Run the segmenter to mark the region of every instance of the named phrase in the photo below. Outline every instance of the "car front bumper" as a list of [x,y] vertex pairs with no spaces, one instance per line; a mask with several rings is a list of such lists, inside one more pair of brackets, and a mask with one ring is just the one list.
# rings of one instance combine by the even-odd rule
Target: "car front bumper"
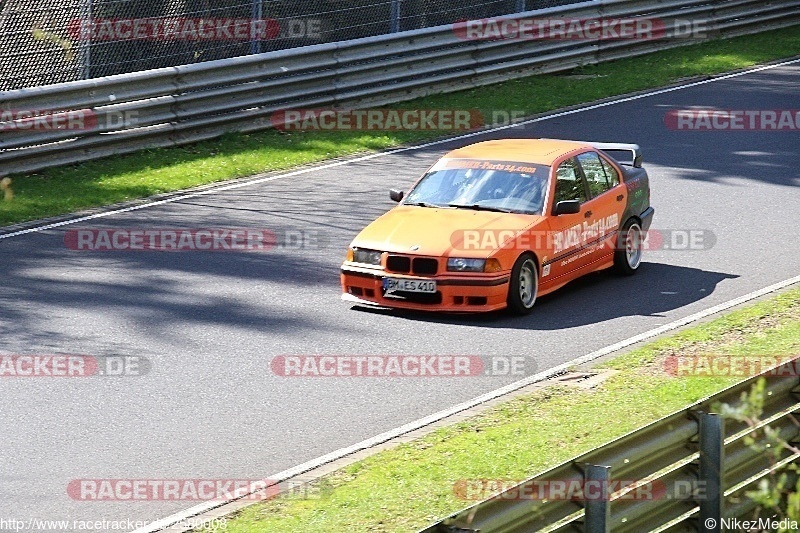
[[[403,309],[448,312],[486,312],[505,308],[507,304],[508,287],[510,276],[509,272],[469,276],[465,275],[438,275],[430,277],[401,275],[374,268],[367,268],[345,263],[341,268],[342,300],[364,305]],[[437,293],[405,293],[399,292],[388,295],[384,294],[383,281],[385,277],[408,279],[437,281]]]

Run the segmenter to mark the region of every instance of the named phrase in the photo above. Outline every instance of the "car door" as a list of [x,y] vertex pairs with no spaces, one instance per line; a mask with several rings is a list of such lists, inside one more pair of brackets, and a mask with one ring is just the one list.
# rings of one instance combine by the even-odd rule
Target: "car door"
[[584,246],[587,254],[581,264],[586,265],[600,261],[607,262],[612,258],[616,242],[617,232],[621,222],[620,218],[625,207],[627,194],[626,188],[620,182],[618,173],[611,163],[596,151],[588,151],[575,156],[587,185],[588,199],[582,225]]
[[[552,199],[547,207],[548,223],[548,235],[546,247],[546,255],[542,258],[541,283],[545,285],[565,283],[581,265],[580,255],[582,246],[581,237],[585,210],[588,199],[588,191],[578,163],[575,158],[569,158],[556,165],[553,180]],[[581,212],[574,214],[562,214],[557,216],[553,214],[555,206],[559,201],[578,200],[581,204]]]

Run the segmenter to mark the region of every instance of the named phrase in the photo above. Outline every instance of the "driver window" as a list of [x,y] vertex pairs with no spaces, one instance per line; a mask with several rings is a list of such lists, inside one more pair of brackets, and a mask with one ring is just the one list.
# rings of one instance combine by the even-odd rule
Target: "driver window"
[[445,171],[432,171],[425,176],[420,184],[415,191],[415,196],[414,201],[421,201],[435,203],[440,200],[441,192],[444,186],[447,172]]
[[561,163],[557,169],[556,174],[556,181],[555,202],[567,200],[578,200],[582,203],[587,201],[584,185],[577,170],[577,163],[575,159],[571,158]]

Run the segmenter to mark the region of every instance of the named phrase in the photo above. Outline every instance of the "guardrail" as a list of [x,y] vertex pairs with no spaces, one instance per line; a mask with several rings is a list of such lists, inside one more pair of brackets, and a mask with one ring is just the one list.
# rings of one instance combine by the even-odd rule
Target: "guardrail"
[[[659,531],[720,531],[722,518],[742,517],[757,506],[752,500],[740,497],[734,505],[724,505],[733,496],[740,496],[771,472],[799,459],[800,455],[784,449],[779,461],[773,465],[766,455],[747,445],[745,438],[755,430],[769,424],[786,442],[797,442],[800,429],[790,415],[800,413],[800,378],[797,373],[799,358],[782,366],[781,370],[768,377],[761,420],[755,428],[711,413],[715,404],[741,405],[741,398],[763,374],[744,381],[702,401],[536,476],[424,529],[420,533],[510,533],[540,531],[553,532],[582,531],[587,533]],[[586,486],[588,481],[599,482],[601,487],[611,479],[621,484],[618,492],[583,501],[560,498],[549,500],[523,496],[537,494],[537,488],[551,481],[563,482],[568,486]],[[629,495],[643,483],[661,488],[665,497],[637,498]],[[716,527],[705,527],[708,519],[715,520]]]
[[655,40],[513,40],[473,41],[459,38],[451,25],[342,42],[310,46],[236,58],[65,83],[0,93],[0,120],[17,110],[80,111],[79,116],[93,123],[89,128],[72,128],[64,124],[38,128],[19,121],[0,124],[0,175],[26,172],[151,148],[178,145],[214,138],[231,131],[247,132],[272,128],[271,115],[283,109],[317,107],[361,108],[398,102],[425,95],[466,89],[535,73],[549,73],[698,42],[697,36],[683,39],[675,29],[676,20],[705,21],[706,38],[719,38],[759,32],[800,23],[800,0],[765,1],[759,0],[600,0],[510,15],[497,20],[532,18],[657,18],[665,23],[666,33]]

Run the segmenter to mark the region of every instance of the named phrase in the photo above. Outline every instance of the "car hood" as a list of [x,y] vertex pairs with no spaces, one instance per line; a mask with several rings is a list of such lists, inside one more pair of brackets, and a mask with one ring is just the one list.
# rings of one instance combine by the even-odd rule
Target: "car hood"
[[[492,251],[485,246],[477,250],[470,250],[463,246],[465,231],[491,232],[493,237],[515,234],[542,221],[543,217],[536,215],[511,214],[463,209],[432,208],[401,205],[384,214],[362,230],[354,240],[351,246],[391,252],[433,256],[453,256],[454,250],[460,257],[487,257]],[[476,233],[472,233],[473,240]]]

